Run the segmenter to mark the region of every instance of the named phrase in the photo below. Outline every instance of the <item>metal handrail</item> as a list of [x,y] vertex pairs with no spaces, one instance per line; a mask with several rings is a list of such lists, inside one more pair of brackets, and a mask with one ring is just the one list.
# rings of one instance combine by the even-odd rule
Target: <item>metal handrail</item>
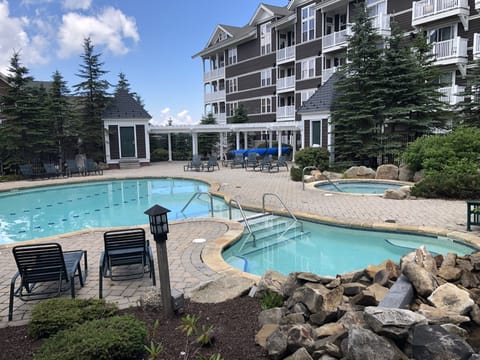
[[213,196],[208,192],[197,192],[193,194],[184,207],[182,208],[181,213],[185,212],[184,211],[190,204],[194,199],[199,197],[201,195],[208,195],[210,199],[210,208],[211,216],[214,217],[213,200]]
[[301,226],[301,230],[303,233],[303,223],[299,221],[298,220],[296,217],[285,204],[277,194],[273,193],[264,193],[262,199],[262,209],[264,214],[266,213],[265,208],[265,199],[267,195],[270,196],[272,196],[278,199],[290,216],[294,221],[292,222],[294,223],[299,222]]
[[314,166],[306,166],[308,167],[304,167],[302,171],[302,190],[305,190],[305,186],[303,185],[305,185],[304,180],[305,171],[308,170],[312,170],[314,169],[319,170],[318,167]]
[[[244,221],[246,227],[250,235],[248,236],[253,236],[253,241],[255,247],[256,245],[256,239],[255,235],[251,229],[250,224],[249,224],[246,216],[240,203],[237,199],[233,198],[232,197],[229,201],[229,219],[232,220],[232,202],[236,203]],[[243,248],[243,244],[242,247],[240,248]]]
[[340,188],[333,182],[331,180],[328,176],[324,175],[328,182],[330,184],[339,192],[345,192]]

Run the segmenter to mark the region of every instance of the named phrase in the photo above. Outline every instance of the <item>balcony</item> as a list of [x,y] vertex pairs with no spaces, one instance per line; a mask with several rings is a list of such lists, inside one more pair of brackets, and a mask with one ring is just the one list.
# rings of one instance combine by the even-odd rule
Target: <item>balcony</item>
[[215,80],[220,79],[225,77],[225,67],[221,67],[207,72],[204,72],[204,82],[209,82]]
[[213,115],[216,121],[217,125],[227,124],[226,123],[226,113],[218,113]]
[[277,64],[280,64],[292,61],[294,61],[296,52],[295,51],[295,46],[290,46],[285,48],[277,50],[276,60]]
[[372,24],[372,25],[377,31],[380,35],[385,36],[389,36],[391,33],[390,20],[390,16],[386,14],[380,14],[376,16],[371,18]]
[[425,0],[421,1],[413,1],[412,24],[414,26],[418,26],[432,21],[436,21],[453,16],[459,16],[465,30],[468,31],[468,23],[469,9],[468,0]]
[[475,10],[480,11],[480,0],[475,0]]
[[327,82],[330,77],[337,71],[338,67],[330,67],[332,68],[324,69],[322,71],[322,85],[326,82]]
[[432,51],[435,57],[435,65],[445,65],[454,64],[465,65],[467,62],[467,43],[468,39],[459,37],[444,41],[433,43]]
[[281,107],[277,107],[276,115],[277,117],[277,121],[283,121],[290,120],[294,119],[295,115],[295,106],[285,106]]
[[206,93],[204,96],[204,102],[207,103],[215,102],[220,101],[225,101],[226,97],[226,92],[225,90],[221,90],[219,91],[218,91],[210,93]]
[[474,33],[473,49],[472,49],[474,61],[475,60],[479,58],[480,58],[480,34],[478,33]]
[[276,87],[277,93],[280,92],[293,91],[295,87],[295,76],[288,76],[290,77],[278,78],[276,82]]
[[323,35],[322,44],[322,49],[323,53],[337,50],[343,48],[347,46],[347,37],[351,35],[351,27],[349,24],[346,29],[332,33],[327,35]]
[[447,104],[452,105],[458,104],[459,102],[463,101],[464,97],[458,95],[465,91],[465,87],[456,85],[452,85],[452,86],[441,88],[437,90],[443,95],[440,98],[441,101]]

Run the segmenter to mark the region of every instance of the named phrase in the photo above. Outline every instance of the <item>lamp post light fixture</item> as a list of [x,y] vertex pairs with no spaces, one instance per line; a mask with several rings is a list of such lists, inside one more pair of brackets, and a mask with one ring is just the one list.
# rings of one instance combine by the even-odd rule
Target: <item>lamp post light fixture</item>
[[143,213],[149,216],[150,230],[154,238],[156,245],[157,259],[161,289],[162,304],[164,309],[165,316],[168,318],[173,316],[174,312],[171,294],[167,250],[166,245],[167,235],[169,231],[167,213],[171,211],[158,205],[154,205]]

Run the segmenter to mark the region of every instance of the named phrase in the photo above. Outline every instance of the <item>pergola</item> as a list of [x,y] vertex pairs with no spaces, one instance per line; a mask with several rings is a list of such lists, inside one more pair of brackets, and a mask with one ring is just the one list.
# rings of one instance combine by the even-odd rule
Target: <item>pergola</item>
[[[280,141],[283,131],[292,131],[294,140],[299,131],[303,140],[303,126],[302,122],[296,121],[284,122],[251,123],[241,123],[217,125],[208,125],[154,126],[150,125],[149,131],[150,135],[161,134],[167,134],[168,138],[168,147],[169,161],[172,161],[172,157],[171,134],[180,133],[190,133],[192,137],[192,155],[198,155],[198,133],[220,133],[220,143],[223,144],[225,136],[229,133],[234,133],[236,137],[236,150],[240,149],[240,141],[242,132],[244,139],[244,144],[248,144],[248,133],[265,132],[268,136],[268,140],[271,148],[273,141],[273,132],[275,132],[278,140]],[[292,156],[295,160],[296,144],[295,139],[292,144],[293,152]],[[221,146],[219,155],[223,159],[225,156],[223,146]],[[281,156],[281,141],[278,142],[278,156]]]

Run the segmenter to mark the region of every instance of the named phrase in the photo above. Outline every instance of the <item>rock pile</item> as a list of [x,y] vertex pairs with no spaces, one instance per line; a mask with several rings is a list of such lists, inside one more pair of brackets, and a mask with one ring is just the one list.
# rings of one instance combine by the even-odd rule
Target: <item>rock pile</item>
[[260,329],[256,336],[256,342],[265,348],[272,359],[306,360],[311,359],[329,360],[342,359],[349,360],[400,359],[459,359],[472,360],[479,359],[480,341],[480,253],[464,256],[453,254],[432,256],[424,247],[404,256],[399,264],[387,260],[379,266],[370,266],[363,270],[331,277],[326,277],[304,272],[292,273],[287,277],[273,271],[267,271],[258,284],[257,296],[272,291],[282,295],[285,300],[283,306],[262,311],[259,316]]

